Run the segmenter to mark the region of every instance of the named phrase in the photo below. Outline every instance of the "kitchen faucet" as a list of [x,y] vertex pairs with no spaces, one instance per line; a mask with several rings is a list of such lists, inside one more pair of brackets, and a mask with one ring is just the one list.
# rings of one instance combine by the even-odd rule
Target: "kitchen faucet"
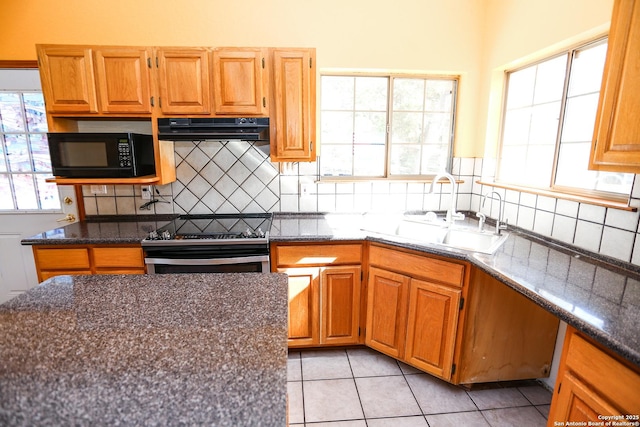
[[447,211],[445,220],[449,226],[452,226],[454,221],[459,220],[463,220],[465,217],[463,213],[456,212],[457,185],[454,177],[450,174],[446,172],[440,172],[433,179],[428,193],[433,193],[435,185],[441,178],[446,178],[450,181],[451,185],[451,205]]
[[492,197],[488,197],[491,196],[496,195],[499,202],[499,207],[498,217],[496,221],[496,225],[495,234],[497,235],[501,235],[501,231],[507,229],[506,221],[502,225],[503,220],[504,208],[502,197],[499,193],[495,191],[490,191],[492,192],[487,193],[483,196],[483,200],[482,207],[484,207],[487,198],[491,198],[492,200],[496,200]]

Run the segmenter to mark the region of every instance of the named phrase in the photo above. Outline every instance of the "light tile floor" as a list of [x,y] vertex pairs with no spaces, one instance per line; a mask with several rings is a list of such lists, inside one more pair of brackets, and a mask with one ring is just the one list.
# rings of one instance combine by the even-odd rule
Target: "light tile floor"
[[468,391],[447,383],[370,349],[360,348],[290,351],[288,361],[288,381],[289,421],[291,426],[322,427],[340,427],[489,426],[545,427],[552,393],[534,381],[519,383],[517,387],[493,384]]

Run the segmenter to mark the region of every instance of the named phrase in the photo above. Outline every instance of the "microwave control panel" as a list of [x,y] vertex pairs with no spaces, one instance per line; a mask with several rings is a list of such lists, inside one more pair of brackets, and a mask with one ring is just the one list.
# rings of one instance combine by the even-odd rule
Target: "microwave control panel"
[[121,141],[118,143],[119,165],[121,167],[132,167],[132,161],[131,148],[128,141]]

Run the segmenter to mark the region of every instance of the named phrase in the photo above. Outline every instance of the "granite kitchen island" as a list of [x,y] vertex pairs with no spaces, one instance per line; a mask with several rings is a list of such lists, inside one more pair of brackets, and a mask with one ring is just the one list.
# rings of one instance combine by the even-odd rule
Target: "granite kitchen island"
[[0,306],[0,425],[163,425],[276,426],[286,424],[287,298],[287,278],[284,274],[232,273],[222,274],[57,276]]

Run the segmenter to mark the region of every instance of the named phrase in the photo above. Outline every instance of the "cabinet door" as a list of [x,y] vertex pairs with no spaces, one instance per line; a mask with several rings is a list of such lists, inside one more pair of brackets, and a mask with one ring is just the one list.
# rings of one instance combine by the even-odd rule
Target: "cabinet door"
[[640,49],[640,0],[615,0],[608,43],[608,50],[594,133],[593,148],[591,152],[590,169],[640,173],[640,121],[637,116],[640,109]]
[[409,308],[406,343],[404,360],[421,369],[444,379],[449,380],[451,376],[461,294],[461,290],[447,287],[424,281],[412,279],[410,285]]
[[570,373],[566,372],[560,379],[562,385],[554,403],[553,409],[548,418],[550,424],[556,421],[584,422],[588,424],[589,421],[596,423],[601,422],[598,415],[619,415],[622,413],[597,394],[594,390],[588,387]]
[[315,67],[315,49],[274,49],[272,53],[273,71],[273,104],[271,108],[271,160],[276,161],[315,161],[316,157],[315,140],[315,80],[316,76]]
[[265,73],[265,50],[258,48],[253,49],[222,48],[213,50],[213,85],[215,114],[261,115],[266,114]]
[[150,71],[152,51],[147,48],[123,47],[125,48],[100,48],[95,51],[95,63],[97,86],[101,112],[106,113],[151,113],[151,94]]
[[366,345],[390,356],[397,358],[403,358],[406,330],[408,294],[410,278],[406,276],[371,267],[369,273],[367,311],[367,325],[365,339]]
[[288,343],[290,347],[316,345],[320,343],[319,334],[319,303],[320,291],[319,286],[320,276],[320,272],[319,268],[293,268],[289,269],[278,269],[278,272],[286,273],[289,277],[288,279],[289,317],[288,322],[289,338]]
[[92,49],[76,46],[63,46],[37,45],[40,75],[42,84],[43,94],[48,112],[63,113],[97,113],[98,111],[92,53]]
[[325,344],[354,344],[358,342],[359,321],[360,309],[361,267],[327,267],[322,269],[321,276],[321,334],[320,343]]
[[157,50],[158,70],[160,93],[159,105],[163,114],[209,114],[211,110],[211,99],[208,51],[203,48],[183,48],[169,49],[163,48]]

